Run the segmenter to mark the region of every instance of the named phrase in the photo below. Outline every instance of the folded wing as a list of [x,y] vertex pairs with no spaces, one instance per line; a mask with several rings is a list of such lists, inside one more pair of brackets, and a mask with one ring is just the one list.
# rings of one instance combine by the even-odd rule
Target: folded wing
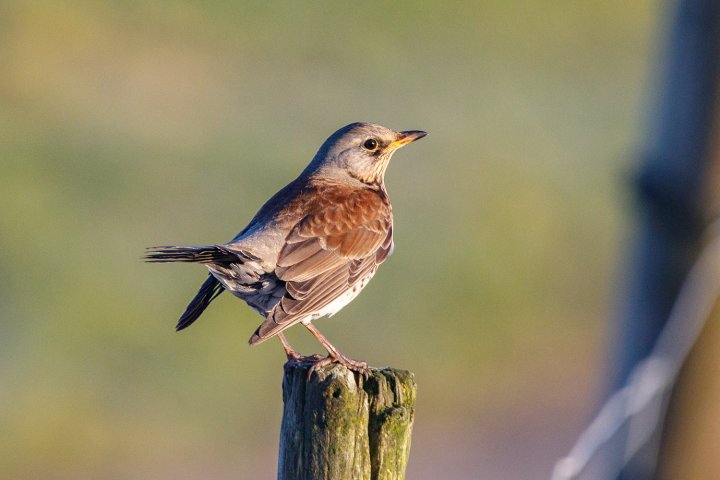
[[340,188],[333,191],[324,192],[310,211],[291,231],[279,256],[275,273],[278,278],[286,282],[286,293],[260,326],[250,340],[250,344],[260,343],[298,322],[316,315],[335,313],[323,310],[343,295],[352,292],[356,294],[392,250],[392,211],[384,191]]

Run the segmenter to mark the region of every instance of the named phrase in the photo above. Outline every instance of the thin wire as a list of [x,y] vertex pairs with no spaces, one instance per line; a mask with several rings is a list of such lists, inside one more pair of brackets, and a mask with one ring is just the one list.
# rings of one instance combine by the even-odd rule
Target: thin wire
[[622,430],[623,426],[629,425],[623,456],[603,465],[608,478],[614,478],[661,426],[666,408],[663,395],[672,387],[685,360],[696,342],[720,295],[720,220],[708,228],[709,240],[690,272],[679,294],[666,325],[659,336],[650,355],[633,369],[628,384],[614,393],[606,402],[596,417],[582,433],[568,455],[556,461],[551,480],[570,480],[578,478],[606,444]]

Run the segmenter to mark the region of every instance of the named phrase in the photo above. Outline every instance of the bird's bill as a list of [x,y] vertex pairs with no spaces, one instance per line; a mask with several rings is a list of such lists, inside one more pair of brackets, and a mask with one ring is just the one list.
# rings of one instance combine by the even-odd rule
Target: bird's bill
[[406,145],[422,138],[428,134],[424,131],[415,130],[411,131],[406,131],[400,132],[399,136],[395,141],[391,143],[390,148],[396,149]]

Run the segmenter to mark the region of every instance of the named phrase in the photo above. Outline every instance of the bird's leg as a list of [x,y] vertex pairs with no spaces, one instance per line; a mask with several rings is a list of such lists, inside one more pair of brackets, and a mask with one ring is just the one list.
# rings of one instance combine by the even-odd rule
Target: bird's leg
[[334,362],[340,363],[349,369],[360,373],[367,379],[369,376],[368,366],[366,362],[353,360],[345,356],[336,349],[311,322],[304,325],[328,351],[328,356],[317,361],[314,364],[308,372],[308,377],[315,371],[316,371],[321,367],[329,363]]
[[287,356],[288,362],[292,362],[292,361],[300,363],[307,361],[316,362],[321,359],[320,355],[305,356],[295,351],[289,343],[283,332],[277,334],[280,340]]

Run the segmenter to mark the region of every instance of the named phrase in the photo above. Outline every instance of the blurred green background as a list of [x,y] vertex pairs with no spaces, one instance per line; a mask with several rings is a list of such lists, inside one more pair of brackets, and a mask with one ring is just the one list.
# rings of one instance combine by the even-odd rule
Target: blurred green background
[[[625,188],[651,91],[665,3],[646,0],[432,2],[367,2],[89,1],[0,2],[0,326],[0,477],[13,479],[140,478],[274,478],[281,407],[280,382],[284,357],[278,341],[250,349],[245,343],[261,319],[231,295],[221,296],[192,328],[177,335],[172,327],[206,274],[200,266],[142,264],[143,247],[160,244],[206,244],[227,241],[244,226],[264,200],[297,175],[329,133],[352,121],[373,121],[399,130],[424,129],[432,135],[395,155],[385,180],[394,204],[396,251],[361,296],[340,314],[317,325],[347,356],[414,371],[420,388],[408,477],[414,479],[545,478],[594,411],[603,387],[611,316],[628,221]],[[322,348],[299,327],[288,336],[306,354]]]

